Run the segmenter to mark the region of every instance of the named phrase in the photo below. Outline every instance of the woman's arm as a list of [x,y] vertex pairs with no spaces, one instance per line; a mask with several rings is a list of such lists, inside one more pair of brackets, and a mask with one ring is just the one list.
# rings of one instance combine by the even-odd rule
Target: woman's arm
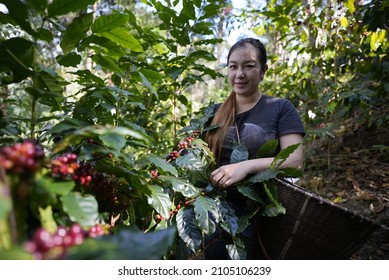
[[[268,170],[270,166],[274,159],[274,156],[269,158],[263,158],[253,159],[233,164],[225,165],[218,168],[211,173],[211,179],[214,186],[222,187],[225,188],[244,179],[248,175],[257,173],[261,171]],[[280,137],[280,144],[281,150],[291,145],[295,144],[300,143],[300,146],[291,154],[289,156],[281,166],[281,167],[292,167],[301,169],[303,164],[303,138],[301,134],[291,133],[293,134],[287,134]]]

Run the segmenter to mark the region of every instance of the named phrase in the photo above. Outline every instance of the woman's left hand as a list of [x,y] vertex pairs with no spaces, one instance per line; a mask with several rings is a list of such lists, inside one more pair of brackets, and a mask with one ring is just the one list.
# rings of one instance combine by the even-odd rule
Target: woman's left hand
[[235,183],[236,183],[242,180],[248,175],[247,170],[244,166],[245,162],[241,162],[239,163],[231,164],[222,166],[218,168],[211,173],[211,180],[214,186],[225,188],[229,187]]

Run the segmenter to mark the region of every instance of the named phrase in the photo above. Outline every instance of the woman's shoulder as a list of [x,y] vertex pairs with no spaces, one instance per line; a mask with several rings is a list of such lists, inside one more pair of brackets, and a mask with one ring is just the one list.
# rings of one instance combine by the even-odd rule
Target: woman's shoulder
[[294,107],[293,103],[288,99],[284,98],[271,96],[267,95],[264,95],[264,99],[267,106],[268,105],[275,106],[281,108],[290,107]]
[[278,97],[267,95],[263,95],[263,97],[266,102],[266,103],[270,104],[275,103],[281,103],[279,104],[290,102],[288,99],[284,98]]

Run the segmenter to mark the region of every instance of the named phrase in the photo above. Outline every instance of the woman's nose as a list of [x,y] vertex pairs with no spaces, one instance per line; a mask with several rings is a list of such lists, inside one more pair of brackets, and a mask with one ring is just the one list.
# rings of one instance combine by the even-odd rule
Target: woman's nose
[[244,77],[244,73],[243,69],[239,70],[238,69],[237,76],[238,77]]

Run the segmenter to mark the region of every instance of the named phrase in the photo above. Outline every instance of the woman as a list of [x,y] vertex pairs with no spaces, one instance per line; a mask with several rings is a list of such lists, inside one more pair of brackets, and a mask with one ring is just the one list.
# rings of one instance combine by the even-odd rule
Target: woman
[[[266,50],[264,46],[259,40],[251,38],[245,38],[234,44],[230,50],[227,59],[227,68],[228,80],[232,90],[225,102],[219,106],[210,126],[220,126],[207,132],[206,139],[218,162],[217,168],[211,174],[211,180],[215,187],[226,188],[229,200],[238,213],[244,211],[244,200],[238,192],[228,188],[250,175],[268,169],[275,157],[263,158],[256,158],[257,150],[267,141],[273,139],[279,139],[279,146],[278,151],[294,144],[300,143],[300,145],[286,160],[281,167],[290,167],[301,168],[303,163],[303,149],[302,145],[305,132],[302,122],[296,110],[289,100],[264,95],[259,91],[258,86],[263,79],[268,68]],[[245,143],[249,152],[249,160],[237,163],[230,164],[230,157],[235,142]],[[219,242],[210,242],[205,254],[208,259],[222,259],[228,257],[224,244]],[[253,239],[255,235],[251,226],[245,232],[247,239]],[[249,258],[255,258],[255,251],[249,252]]]

